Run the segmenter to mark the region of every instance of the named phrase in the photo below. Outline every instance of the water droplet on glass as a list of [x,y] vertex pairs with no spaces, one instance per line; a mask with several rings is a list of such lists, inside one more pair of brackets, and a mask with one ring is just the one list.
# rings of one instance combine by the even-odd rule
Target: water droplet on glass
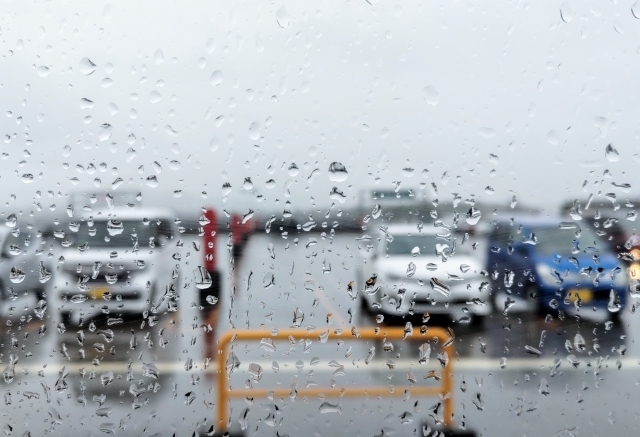
[[416,265],[412,262],[411,261],[407,267],[406,274],[407,277],[413,277],[416,271]]
[[86,57],[80,61],[80,72],[84,75],[90,75],[96,70],[96,66],[91,60]]
[[275,281],[274,274],[270,272],[267,272],[264,277],[263,280],[263,287],[266,289],[271,288],[275,283]]
[[145,183],[150,187],[154,188],[158,186],[158,181],[156,176],[154,175],[150,175],[152,176],[147,177]]
[[346,195],[340,190],[336,187],[333,187],[329,195],[330,199],[335,200],[343,204],[346,200]]
[[429,360],[431,352],[431,347],[429,343],[423,343],[419,348],[419,364],[427,364]]
[[290,17],[286,9],[285,5],[282,5],[278,10],[276,13],[276,18],[278,25],[282,28],[287,28],[290,22]]
[[205,289],[209,288],[212,284],[212,279],[208,271],[203,267],[199,266],[194,272],[196,279],[196,287],[199,289]]
[[620,299],[617,293],[612,289],[610,292],[607,308],[610,312],[615,313],[621,310],[622,306]]
[[41,261],[39,264],[39,282],[41,283],[45,283],[52,278],[52,273],[46,270],[45,265],[44,267],[44,262]]
[[159,375],[159,371],[154,363],[143,363],[143,371],[142,375],[145,377],[150,377],[154,379],[158,379]]
[[114,375],[113,371],[108,371],[104,373],[103,373],[100,378],[102,384],[105,388],[109,385],[114,381]]
[[479,221],[481,217],[481,211],[472,206],[468,212],[465,215],[466,222],[470,225],[476,225]]
[[9,358],[9,362],[3,373],[3,376],[5,383],[11,383],[13,380],[15,376],[15,365],[17,364],[18,360],[18,356],[13,354],[10,354]]
[[330,413],[334,413],[341,414],[341,408],[339,404],[332,404],[328,402],[323,402],[325,403],[322,403],[318,411],[322,414]]
[[299,171],[299,167],[294,163],[292,163],[288,168],[288,174],[292,177],[294,177],[298,175]]
[[346,180],[348,176],[347,170],[345,166],[338,162],[332,162],[329,167],[328,173],[329,175],[329,179],[334,182],[341,182]]
[[620,157],[618,151],[610,144],[606,146],[605,153],[606,159],[610,162],[615,162],[619,161]]
[[159,65],[164,62],[164,54],[162,50],[160,48],[156,50],[154,54],[154,62],[157,64],[155,65]]
[[428,105],[433,106],[437,105],[439,101],[439,94],[433,85],[430,85],[424,88],[423,89],[423,96],[425,101]]
[[70,298],[70,301],[73,303],[82,303],[86,301],[88,299],[87,295],[83,294],[76,294]]
[[17,223],[17,218],[15,214],[11,214],[6,218],[5,223],[8,227],[15,227]]
[[156,103],[160,101],[161,99],[161,95],[157,90],[153,90],[149,95],[149,99],[151,103]]
[[430,281],[430,284],[433,290],[437,291],[444,295],[444,296],[449,297],[451,293],[450,287],[446,284],[442,282],[437,278],[433,277]]
[[111,236],[115,236],[123,233],[124,229],[123,223],[119,220],[115,219],[110,219],[107,223],[107,230],[109,235]]
[[577,333],[574,337],[574,346],[577,352],[582,352],[586,350],[586,343],[584,337],[579,333]]
[[210,83],[215,86],[217,86],[221,84],[223,80],[223,74],[220,70],[216,70],[211,74],[210,79]]
[[260,124],[257,120],[250,124],[249,131],[249,137],[253,140],[258,140],[260,136]]
[[47,66],[42,65],[37,68],[37,74],[40,75],[38,76],[43,78],[45,77],[49,74],[50,70]]
[[568,2],[564,1],[560,6],[560,14],[561,18],[565,23],[569,23],[572,20],[573,14],[571,6]]
[[259,382],[262,376],[263,370],[262,372],[262,368],[259,364],[253,363],[252,362],[249,366],[248,373],[251,375],[254,382]]
[[25,279],[26,275],[23,269],[19,267],[15,266],[11,268],[10,273],[10,281],[14,283],[20,283]]
[[100,141],[104,141],[108,140],[111,136],[113,129],[113,128],[109,123],[105,123],[100,126],[99,139]]

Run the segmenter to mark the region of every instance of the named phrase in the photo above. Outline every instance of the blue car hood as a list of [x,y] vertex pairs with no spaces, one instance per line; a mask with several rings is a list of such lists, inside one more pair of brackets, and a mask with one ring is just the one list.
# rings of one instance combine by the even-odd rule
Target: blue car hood
[[[548,266],[562,274],[568,270],[571,273],[577,273],[581,268],[590,267],[595,271],[592,274],[592,279],[595,275],[596,269],[600,268],[604,269],[605,273],[603,279],[610,278],[609,274],[611,270],[617,267],[623,267],[619,260],[612,254],[608,253],[606,254],[600,254],[600,258],[598,264],[594,262],[591,255],[579,254],[568,256],[563,256],[560,260],[556,260],[552,257],[547,255],[543,256],[539,255],[535,255],[533,259],[536,265],[541,264]],[[578,262],[578,267],[568,260],[570,257],[574,257]],[[622,271],[616,274],[624,274],[624,272]],[[585,276],[585,280],[589,277]]]

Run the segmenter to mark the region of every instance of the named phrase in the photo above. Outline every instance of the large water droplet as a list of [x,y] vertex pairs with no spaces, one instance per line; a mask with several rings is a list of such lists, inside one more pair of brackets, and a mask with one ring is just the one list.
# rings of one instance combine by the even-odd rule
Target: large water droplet
[[50,70],[49,68],[43,65],[42,65],[37,68],[37,73],[40,77],[44,78],[45,77],[49,74]]
[[444,295],[444,296],[448,297],[452,294],[451,293],[450,287],[446,284],[442,282],[437,278],[433,277],[430,281],[430,284],[433,290],[437,291]]
[[299,167],[294,163],[292,163],[288,168],[288,174],[292,177],[294,177],[298,175],[299,171]]
[[143,376],[146,377],[150,377],[154,379],[158,379],[159,375],[159,371],[155,364],[153,363],[143,363]]
[[160,49],[160,48],[156,50],[154,54],[154,62],[157,64],[155,65],[159,65],[164,62],[164,55],[162,49]]
[[345,181],[348,177],[348,173],[346,167],[342,163],[338,162],[332,162],[329,167],[328,173],[329,175],[329,179],[334,182],[340,182]]
[[433,85],[430,85],[424,88],[423,89],[423,95],[425,102],[431,106],[434,106],[438,104],[439,100],[439,94]]
[[158,186],[158,181],[156,176],[154,175],[152,175],[146,178],[146,184],[150,187],[154,188]]
[[109,385],[115,380],[113,371],[108,371],[104,373],[103,373],[100,378],[102,384],[105,388]]
[[15,214],[10,214],[6,219],[5,224],[9,227],[15,227],[17,223],[17,218]]
[[411,261],[408,265],[406,272],[406,276],[409,277],[413,277],[416,271],[416,265],[412,262]]
[[113,129],[113,128],[110,124],[106,123],[105,123],[100,126],[100,128],[99,137],[100,141],[104,141],[108,140],[111,136]]
[[333,187],[331,191],[329,196],[332,200],[336,200],[341,203],[344,203],[346,200],[346,195],[340,190],[336,187]]
[[91,60],[86,57],[80,61],[80,72],[84,75],[90,75],[96,70],[96,66]]
[[640,19],[640,2],[635,2],[631,7],[631,11],[633,15],[636,19]]
[[210,83],[215,86],[220,85],[222,82],[223,78],[223,74],[220,70],[216,70],[211,74],[210,79]]
[[258,140],[260,136],[260,123],[257,121],[255,121],[250,125],[249,130],[249,135],[252,140]]
[[70,301],[73,303],[82,303],[86,301],[88,299],[87,295],[83,294],[76,294],[70,298]]
[[276,13],[276,18],[278,25],[282,28],[287,28],[290,22],[290,17],[286,9],[285,5],[282,5],[278,10]]
[[198,268],[194,272],[196,279],[196,287],[199,289],[205,289],[209,288],[212,284],[212,279],[208,271],[202,266],[198,266]]
[[156,103],[160,101],[161,99],[161,97],[160,93],[156,90],[152,90],[149,96],[150,103]]
[[573,12],[571,6],[568,2],[564,1],[560,6],[560,14],[561,18],[565,23],[569,23],[572,19],[573,15]]
[[472,206],[468,212],[466,213],[465,218],[468,224],[471,225],[476,225],[479,221],[481,217],[481,211]]
[[605,154],[606,158],[609,162],[615,162],[619,161],[620,157],[618,152],[612,145],[612,144],[607,145],[607,146],[605,150]]
[[330,413],[334,413],[341,414],[341,408],[339,404],[330,404],[329,402],[326,402],[322,403],[318,411],[322,414]]
[[10,273],[10,278],[11,282],[15,283],[19,283],[23,281],[25,279],[26,275],[23,269],[19,267],[15,266],[11,268]]
[[124,230],[124,228],[123,224],[120,220],[114,219],[110,219],[107,223],[107,229],[110,236],[115,236],[121,234]]
[[269,272],[267,272],[264,277],[263,280],[263,287],[266,289],[271,288],[275,283],[275,278],[273,273]]

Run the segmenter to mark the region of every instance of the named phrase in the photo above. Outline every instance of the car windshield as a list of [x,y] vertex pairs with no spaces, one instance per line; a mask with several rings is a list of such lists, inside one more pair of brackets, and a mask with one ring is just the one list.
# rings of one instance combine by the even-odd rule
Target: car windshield
[[154,221],[144,224],[142,220],[134,220],[112,221],[103,220],[99,221],[95,221],[93,227],[82,225],[75,236],[75,240],[78,246],[87,243],[90,248],[114,248],[131,247],[136,240],[140,247],[148,247],[157,243],[158,237],[162,234],[163,224],[159,225]]
[[533,228],[532,232],[535,236],[536,242],[536,250],[539,254],[546,255],[567,255],[572,254],[576,247],[582,252],[589,247],[594,247],[601,251],[607,250],[607,246],[603,244],[598,236],[589,228],[584,227],[581,229],[580,236],[576,237],[576,229],[562,229],[557,226],[553,227],[541,227]]
[[[393,235],[393,241],[387,243],[386,250],[386,254],[392,256],[435,256],[444,250],[449,254],[453,245],[453,240],[449,241],[443,237],[438,237],[435,235],[404,235]],[[467,253],[470,249],[470,244],[460,245],[461,237],[456,240],[455,251],[458,253]]]
[[17,233],[7,233],[4,238],[2,245],[2,252],[3,256],[18,255],[26,252],[28,247],[32,244],[34,244],[32,232],[21,232]]

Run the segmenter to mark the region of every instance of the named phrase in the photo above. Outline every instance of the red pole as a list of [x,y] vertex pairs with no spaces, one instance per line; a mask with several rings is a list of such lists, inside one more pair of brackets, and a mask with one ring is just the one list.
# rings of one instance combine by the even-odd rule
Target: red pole
[[205,348],[204,352],[206,360],[214,358],[216,353],[215,346],[215,330],[218,311],[218,303],[212,309],[205,301],[205,296],[210,293],[220,299],[220,276],[217,270],[217,238],[218,224],[216,212],[210,208],[205,211],[204,215],[208,222],[203,227],[204,233],[203,237],[204,251],[204,267],[211,276],[213,282],[209,290],[201,290],[200,303],[203,307],[209,309],[205,311],[206,319],[206,324],[211,326],[211,330],[207,329],[204,336]]
[[204,253],[205,261],[204,266],[207,271],[210,272],[217,270],[217,252],[216,254],[217,230],[218,226],[216,212],[212,209],[207,209],[204,215],[208,220],[210,222],[203,226],[204,230]]
[[231,215],[231,230],[233,237],[233,242],[234,246],[238,246],[241,241],[243,224],[242,226],[242,218],[239,214],[235,213]]

